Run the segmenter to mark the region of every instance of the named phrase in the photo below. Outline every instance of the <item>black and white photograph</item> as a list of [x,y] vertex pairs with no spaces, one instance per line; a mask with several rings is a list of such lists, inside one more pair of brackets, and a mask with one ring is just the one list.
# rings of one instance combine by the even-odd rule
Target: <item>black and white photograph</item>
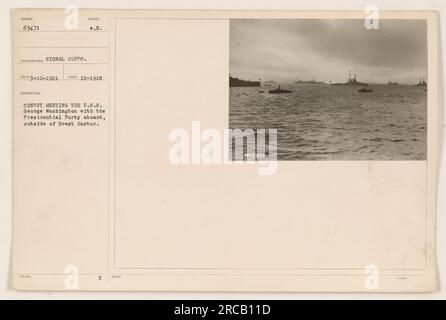
[[[134,299],[175,300],[161,305],[161,319],[284,318],[302,313],[300,307],[272,303],[277,300],[335,299],[446,299],[445,211],[446,141],[444,102],[446,63],[446,3],[377,0],[373,3],[354,1],[266,1],[229,3],[147,5],[117,3],[84,6],[77,0],[53,8],[40,0],[29,6],[4,0],[3,36],[4,66],[0,136],[3,189],[0,202],[0,299]],[[147,311],[152,319],[156,308]]]
[[230,24],[229,129],[277,129],[277,160],[427,160],[427,95],[428,91],[427,56],[427,21],[420,19],[381,19],[375,28],[368,28],[364,20],[340,19],[231,19]]

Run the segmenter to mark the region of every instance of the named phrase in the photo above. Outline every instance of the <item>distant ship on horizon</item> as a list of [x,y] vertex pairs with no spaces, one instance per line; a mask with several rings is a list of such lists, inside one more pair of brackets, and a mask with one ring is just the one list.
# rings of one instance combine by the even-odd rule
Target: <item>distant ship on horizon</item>
[[420,77],[419,82],[414,86],[427,86],[427,82],[426,84],[424,77]]
[[324,82],[318,81],[316,81],[314,75],[313,76],[312,80],[298,80],[294,81],[294,84],[324,84]]
[[352,74],[350,70],[349,73],[349,77],[347,82],[343,83],[333,83],[333,85],[358,85],[367,86],[368,84],[369,83],[364,83],[357,80],[357,76],[356,73],[355,73],[352,78]]

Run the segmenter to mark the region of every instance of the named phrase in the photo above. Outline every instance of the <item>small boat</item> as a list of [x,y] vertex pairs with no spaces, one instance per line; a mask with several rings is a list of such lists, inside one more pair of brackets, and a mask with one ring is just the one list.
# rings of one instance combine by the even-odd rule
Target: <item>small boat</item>
[[271,90],[268,91],[269,94],[279,94],[286,93],[290,93],[293,91],[282,89],[281,89],[280,85],[277,89]]
[[359,89],[358,92],[373,92],[373,89],[371,89],[363,87],[364,88]]

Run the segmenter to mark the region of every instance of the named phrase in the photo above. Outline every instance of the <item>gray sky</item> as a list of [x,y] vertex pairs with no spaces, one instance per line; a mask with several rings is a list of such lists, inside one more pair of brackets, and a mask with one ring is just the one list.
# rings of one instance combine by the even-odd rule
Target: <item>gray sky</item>
[[427,28],[425,20],[379,20],[379,30],[369,30],[364,27],[364,20],[312,20],[308,19],[290,20],[269,20],[265,19],[241,20],[234,19],[230,23],[230,72],[232,76],[253,80],[260,78],[264,80],[293,81],[297,79],[308,80],[315,76],[316,80],[322,81],[345,82],[348,78],[348,71],[357,72],[358,80],[373,83],[385,83],[390,80],[402,83],[416,83],[421,75],[427,78]]

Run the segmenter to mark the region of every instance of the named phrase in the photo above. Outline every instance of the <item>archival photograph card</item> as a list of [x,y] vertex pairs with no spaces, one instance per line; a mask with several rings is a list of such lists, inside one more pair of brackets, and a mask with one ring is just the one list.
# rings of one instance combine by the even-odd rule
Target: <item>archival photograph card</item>
[[17,290],[102,291],[363,292],[431,292],[437,290],[435,233],[437,168],[439,157],[439,108],[437,14],[429,11],[343,11],[204,11],[86,10],[72,7],[65,9],[17,9],[13,11],[13,242],[12,287]]

